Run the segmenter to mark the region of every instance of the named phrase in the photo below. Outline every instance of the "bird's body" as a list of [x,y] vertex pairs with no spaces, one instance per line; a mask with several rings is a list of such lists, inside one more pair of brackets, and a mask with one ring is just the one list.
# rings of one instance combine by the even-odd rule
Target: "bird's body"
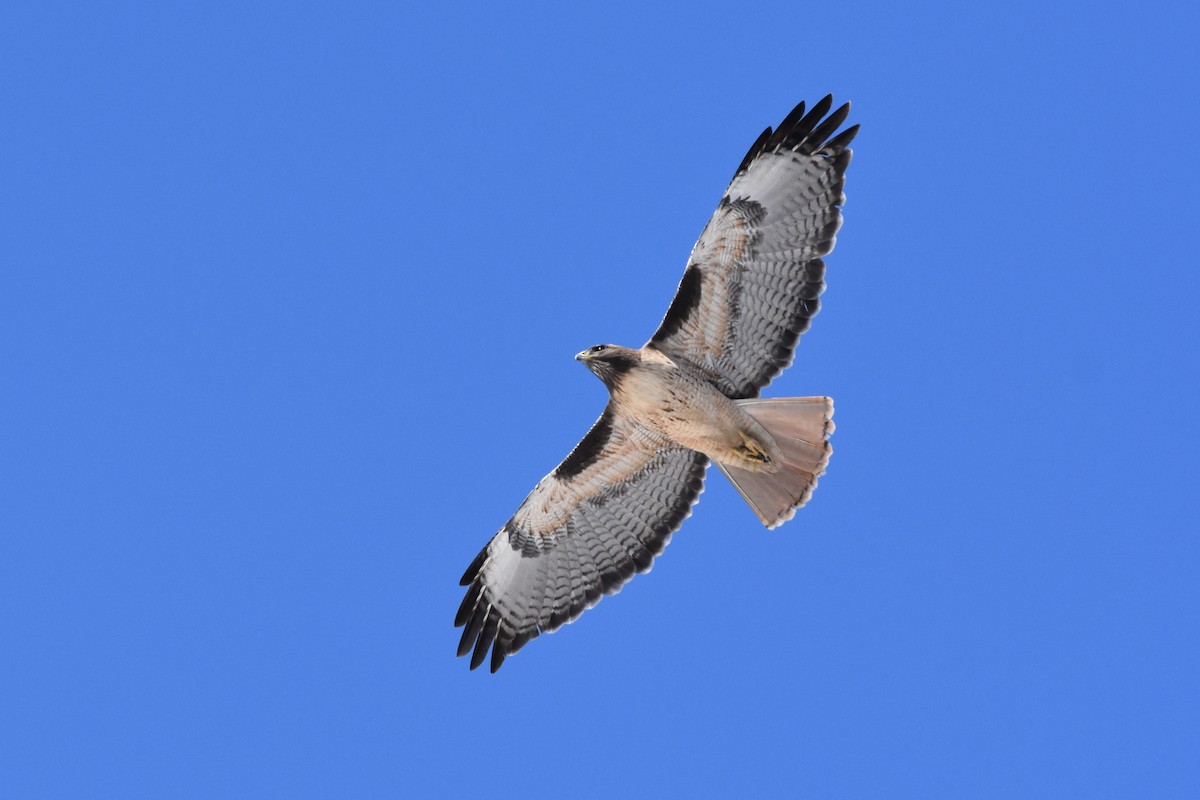
[[[614,413],[623,414],[666,441],[701,453],[719,463],[738,466],[751,471],[775,472],[782,453],[771,435],[745,411],[723,393],[698,370],[677,363],[650,346],[636,350],[612,345],[602,345],[601,352],[585,351],[576,356],[596,372],[609,387]],[[619,369],[605,365],[619,363]]]
[[675,297],[657,331],[641,349],[599,344],[576,356],[609,387],[609,402],[598,420],[567,458],[541,481],[467,569],[461,583],[468,588],[454,623],[465,628],[457,652],[472,653],[472,670],[491,652],[492,672],[533,637],[555,630],[650,566],[698,499],[709,460],[715,462],[767,527],[786,522],[808,500],[829,460],[833,405],[828,397],[759,399],[759,391],[792,360],[795,345],[819,308],[826,267],[821,258],[832,250],[841,220],[842,188],[857,125],[833,135],[849,113],[848,103],[830,114],[832,99],[827,96],[806,113],[801,102],[775,130],[768,128],[751,147],[693,249]]

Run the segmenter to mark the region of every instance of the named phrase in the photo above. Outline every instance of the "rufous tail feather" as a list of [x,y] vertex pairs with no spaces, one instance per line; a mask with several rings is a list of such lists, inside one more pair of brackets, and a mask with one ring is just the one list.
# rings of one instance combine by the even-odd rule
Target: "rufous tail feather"
[[766,526],[772,529],[793,517],[795,512],[808,501],[816,487],[818,477],[824,473],[833,449],[828,440],[834,430],[832,398],[827,397],[805,397],[801,398],[759,398],[734,401],[774,437],[783,454],[783,462],[778,470],[771,472],[754,472],[718,462],[718,466]]

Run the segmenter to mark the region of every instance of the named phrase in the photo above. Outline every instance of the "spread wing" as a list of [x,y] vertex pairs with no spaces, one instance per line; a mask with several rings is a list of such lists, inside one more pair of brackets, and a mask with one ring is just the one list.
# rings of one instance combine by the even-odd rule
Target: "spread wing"
[[661,325],[648,344],[678,361],[682,359],[703,370],[726,395],[736,398],[753,397],[792,361],[795,346],[819,308],[819,296],[825,287],[823,256],[832,251],[841,221],[844,175],[852,154],[847,147],[858,131],[857,125],[829,138],[849,115],[848,102],[828,116],[833,100],[828,95],[807,113],[801,102],[774,131],[766,129],[743,159],[718,207],[694,247],[677,293]]
[[603,594],[614,594],[637,572],[645,572],[686,517],[701,491],[707,458],[699,453],[675,446],[614,411],[610,405],[586,436],[556,470],[539,482],[514,515],[472,562],[460,582],[469,587],[454,624],[465,627],[458,650],[459,657],[473,650],[470,666],[475,669],[492,649],[490,668],[495,673],[506,657],[543,632],[552,632],[598,602]]

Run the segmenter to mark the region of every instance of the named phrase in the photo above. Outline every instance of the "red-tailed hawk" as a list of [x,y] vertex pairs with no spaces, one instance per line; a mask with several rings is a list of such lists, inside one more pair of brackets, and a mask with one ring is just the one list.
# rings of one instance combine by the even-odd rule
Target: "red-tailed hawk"
[[843,183],[858,125],[833,135],[849,114],[849,103],[830,113],[832,98],[828,95],[807,112],[801,102],[774,131],[767,127],[749,150],[692,251],[676,295],[657,331],[641,349],[599,344],[575,356],[607,385],[611,398],[597,422],[561,464],[538,483],[513,516],[471,563],[460,582],[468,588],[454,623],[464,628],[457,655],[472,652],[470,669],[478,667],[491,649],[491,671],[538,634],[554,631],[652,565],[699,496],[708,462],[713,460],[769,529],[781,524],[809,499],[829,459],[833,406],[829,397],[757,399],[758,392],[792,361],[795,346],[817,312],[824,285],[824,257],[833,249],[844,202]]

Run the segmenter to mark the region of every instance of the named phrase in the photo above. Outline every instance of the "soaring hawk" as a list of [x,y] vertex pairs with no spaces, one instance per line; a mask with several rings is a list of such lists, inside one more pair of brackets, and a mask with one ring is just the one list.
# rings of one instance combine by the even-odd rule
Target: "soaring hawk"
[[676,295],[657,331],[641,349],[598,344],[575,356],[606,384],[611,398],[599,419],[563,462],[537,484],[512,517],[470,564],[460,582],[468,588],[454,623],[464,628],[457,655],[472,653],[470,669],[480,666],[491,649],[490,671],[540,633],[554,631],[651,566],[698,499],[709,460],[714,461],[768,528],[779,526],[809,499],[830,458],[833,405],[829,397],[759,399],[757,394],[792,361],[795,346],[818,310],[826,272],[822,257],[831,252],[842,220],[843,186],[857,124],[834,135],[849,115],[849,103],[830,113],[832,98],[828,95],[807,112],[802,101],[774,131],[768,127],[752,145],[692,250]]

